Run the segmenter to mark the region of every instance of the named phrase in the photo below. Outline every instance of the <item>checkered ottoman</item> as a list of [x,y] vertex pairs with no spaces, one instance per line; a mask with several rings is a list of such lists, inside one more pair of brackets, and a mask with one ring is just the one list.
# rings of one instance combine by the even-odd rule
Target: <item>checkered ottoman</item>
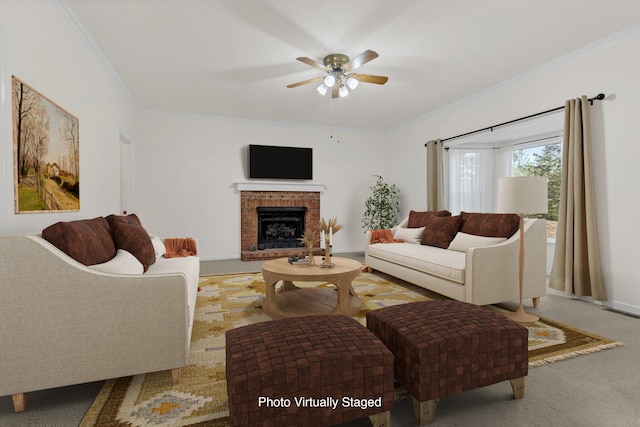
[[414,411],[420,425],[430,423],[433,419],[438,399],[453,394],[504,381],[510,379],[515,399],[524,397],[524,378],[528,372],[528,330],[523,326],[487,308],[456,301],[424,301],[388,307],[367,313],[367,326],[395,355],[395,378],[413,397]]
[[231,426],[293,426],[328,426],[369,416],[374,426],[389,426],[390,410],[393,405],[393,355],[376,336],[351,317],[340,315],[322,315],[287,318],[244,326],[226,332],[226,364],[227,386]]

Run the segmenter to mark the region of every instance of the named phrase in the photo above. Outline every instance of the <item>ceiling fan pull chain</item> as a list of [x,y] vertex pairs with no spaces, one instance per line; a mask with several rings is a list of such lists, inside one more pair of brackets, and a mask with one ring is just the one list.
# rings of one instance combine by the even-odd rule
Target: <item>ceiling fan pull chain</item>
[[331,98],[330,101],[330,139],[333,139],[333,98]]

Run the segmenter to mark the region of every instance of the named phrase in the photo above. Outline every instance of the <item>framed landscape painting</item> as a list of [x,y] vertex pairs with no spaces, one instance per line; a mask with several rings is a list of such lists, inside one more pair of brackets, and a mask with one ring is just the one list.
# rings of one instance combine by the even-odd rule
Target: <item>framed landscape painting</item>
[[79,124],[77,118],[16,77],[12,76],[13,137],[14,143],[15,213],[29,213],[75,211],[80,210],[79,173]]

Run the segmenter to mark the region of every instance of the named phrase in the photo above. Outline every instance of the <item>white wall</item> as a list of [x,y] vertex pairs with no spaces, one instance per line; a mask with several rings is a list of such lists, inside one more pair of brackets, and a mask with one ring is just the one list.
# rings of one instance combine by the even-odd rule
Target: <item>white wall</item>
[[[1,0],[0,5],[0,74],[3,95],[0,144],[1,193],[0,198],[0,233],[5,234],[36,231],[56,222],[99,216],[117,212],[119,208],[119,134],[134,138],[137,109],[126,93],[106,69],[86,41],[71,23],[66,12],[57,2],[39,1],[36,8],[31,1],[15,0]],[[14,214],[13,160],[11,87],[11,74],[16,76],[68,111],[79,119],[80,155],[80,211],[71,213],[40,213]]]
[[636,27],[526,74],[422,117],[393,130],[388,141],[393,141],[393,150],[397,155],[391,156],[390,179],[394,179],[404,191],[403,210],[425,208],[425,141],[437,138],[445,138],[563,105],[565,100],[585,95],[590,97],[602,92],[608,95],[603,102],[596,102],[591,109],[596,198],[597,224],[599,228],[600,253],[609,305],[619,309],[640,313],[640,277],[637,272],[637,243],[640,237],[640,222],[635,221],[635,214],[640,208],[637,185],[640,162],[639,126],[640,108],[640,55],[640,27]]
[[240,196],[235,183],[270,182],[261,180],[248,180],[246,173],[246,147],[250,144],[313,147],[313,181],[270,181],[276,183],[283,183],[324,185],[326,189],[321,194],[321,215],[327,219],[336,217],[345,228],[334,237],[335,252],[363,251],[363,231],[360,224],[369,187],[375,183],[374,174],[385,174],[387,166],[383,153],[386,140],[382,133],[341,129],[338,143],[335,129],[333,140],[329,127],[312,127],[259,121],[239,120],[207,116],[181,115],[146,111],[141,114],[139,122],[139,139],[135,145],[137,159],[135,211],[151,233],[166,236],[193,236],[198,238],[201,246],[201,256],[205,259],[240,258]]

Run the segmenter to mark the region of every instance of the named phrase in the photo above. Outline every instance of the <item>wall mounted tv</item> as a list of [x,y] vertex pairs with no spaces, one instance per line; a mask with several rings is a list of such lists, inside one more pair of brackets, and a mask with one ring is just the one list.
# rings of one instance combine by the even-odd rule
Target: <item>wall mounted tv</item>
[[313,179],[312,148],[275,146],[257,145],[249,145],[248,149],[249,171],[249,178],[262,179],[276,179],[309,180]]

